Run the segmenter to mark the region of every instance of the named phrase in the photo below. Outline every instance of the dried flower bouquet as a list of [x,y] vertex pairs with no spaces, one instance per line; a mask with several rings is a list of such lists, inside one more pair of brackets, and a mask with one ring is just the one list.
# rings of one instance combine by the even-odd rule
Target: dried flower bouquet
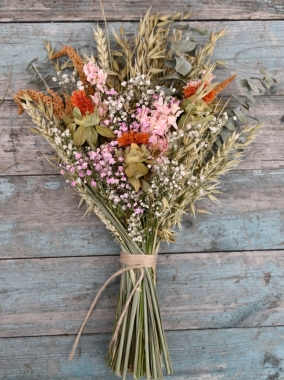
[[[110,279],[101,290],[117,275],[121,275],[121,281],[115,327],[108,354],[108,362],[114,372],[125,379],[128,371],[134,378],[163,379],[163,366],[167,374],[173,373],[168,347],[162,325],[155,285],[155,265],[161,241],[175,242],[175,226],[180,226],[183,213],[189,212],[195,216],[195,201],[207,197],[216,202],[215,194],[218,193],[219,177],[239,163],[243,155],[243,151],[255,137],[260,125],[246,125],[246,118],[239,108],[231,108],[228,103],[223,104],[218,96],[235,78],[235,74],[218,84],[213,73],[217,63],[209,62],[217,40],[224,35],[224,31],[212,32],[204,45],[196,44],[194,34],[206,35],[207,30],[193,27],[181,20],[181,14],[170,17],[147,13],[140,21],[135,41],[128,41],[122,28],[119,35],[113,30],[114,37],[120,48],[118,51],[111,50],[108,35],[98,26],[93,30],[98,53],[94,56],[80,55],[68,45],[55,54],[49,42],[45,42],[49,59],[43,64],[32,62],[29,67],[40,86],[45,85],[47,93],[30,90],[21,90],[14,97],[20,108],[30,115],[35,125],[33,131],[43,136],[58,154],[60,172],[88,205],[87,212],[95,212],[113,234],[122,249],[121,260],[123,268]],[[234,96],[247,109],[249,101],[254,101],[251,91],[260,92],[259,84],[268,89],[275,80],[262,70],[263,78],[243,80],[242,84],[247,90],[247,99]],[[95,300],[79,333],[78,339],[95,304]],[[55,74],[50,75],[51,68]]]

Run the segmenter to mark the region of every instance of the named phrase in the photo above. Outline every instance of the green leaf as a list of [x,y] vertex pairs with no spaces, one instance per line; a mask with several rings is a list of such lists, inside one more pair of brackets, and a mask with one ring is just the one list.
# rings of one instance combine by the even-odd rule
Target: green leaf
[[233,111],[235,115],[243,124],[247,123],[247,118],[242,112],[242,111],[236,108],[237,109],[233,109]]
[[79,119],[75,118],[74,121],[76,124],[77,125],[84,126],[86,118],[85,116],[83,119]]
[[98,110],[96,109],[92,114],[88,116],[85,123],[85,127],[89,127],[98,125],[100,121],[99,114]]
[[85,127],[86,131],[86,140],[89,145],[93,148],[91,145],[95,146],[98,138],[98,134],[94,127]]
[[173,29],[182,30],[189,30],[189,25],[187,24],[174,24],[173,27]]
[[116,138],[116,135],[114,133],[110,128],[101,126],[100,125],[96,125],[95,127],[97,132],[102,136],[112,139],[112,138]]
[[164,59],[164,63],[166,66],[171,68],[174,69],[176,65],[176,60],[174,59],[166,59],[165,61]]
[[142,181],[142,188],[146,193],[151,187],[149,184],[149,183],[142,179],[141,183]]
[[128,178],[129,178],[133,177],[136,173],[137,167],[136,168],[136,163],[129,163],[126,169],[125,168],[125,172]]
[[246,95],[249,100],[254,104],[258,104],[257,103],[254,97],[251,93],[247,93]]
[[179,41],[175,41],[175,42],[171,44],[171,50],[172,50],[177,53],[180,54],[194,50],[197,43],[191,40],[181,40]]
[[235,131],[237,127],[237,123],[235,121],[231,116],[230,119],[229,117],[225,124],[225,127],[231,131]]
[[73,110],[73,115],[74,119],[82,120],[82,116],[81,112],[78,107],[75,107]]
[[136,164],[136,172],[134,176],[135,178],[139,178],[147,174],[149,170],[146,165],[140,162]]
[[191,71],[192,67],[191,63],[184,58],[185,57],[180,56],[175,58],[176,62],[176,64],[175,68],[177,72],[184,76],[185,76]]
[[190,27],[190,29],[197,32],[201,35],[203,36],[207,35],[208,31],[208,30],[204,28],[194,27]]
[[129,178],[128,180],[129,182],[134,188],[136,192],[139,190],[140,186],[140,180],[135,178]]
[[261,81],[261,84],[265,89],[270,90],[270,89],[272,85],[272,83],[267,81],[268,80],[265,80]]
[[64,124],[69,124],[73,122],[74,121],[74,117],[71,115],[64,115],[66,116],[62,116],[62,120],[66,123]]
[[268,81],[270,83],[277,83],[276,79],[274,78],[262,68],[260,68],[260,70],[261,74],[265,77],[266,81]]
[[[178,74],[179,73],[174,72],[174,73],[168,75],[161,78],[160,77],[160,81],[168,81],[177,80],[181,80],[181,79]],[[185,80],[184,82],[186,83]]]
[[250,80],[248,80],[248,83],[250,87],[252,90],[253,91],[257,93],[259,93],[259,88],[256,86],[258,85],[256,85]]
[[76,125],[75,123],[71,123],[69,124],[68,124],[67,128],[70,132],[73,138],[76,129]]
[[251,91],[251,87],[250,87],[247,79],[242,79],[240,82],[242,87],[246,88],[248,91]]
[[240,104],[248,110],[250,108],[249,105],[244,99],[237,95],[233,94],[232,93],[232,97],[236,99]]
[[83,126],[79,126],[76,130],[73,137],[74,145],[80,146],[83,145],[86,139],[86,128]]

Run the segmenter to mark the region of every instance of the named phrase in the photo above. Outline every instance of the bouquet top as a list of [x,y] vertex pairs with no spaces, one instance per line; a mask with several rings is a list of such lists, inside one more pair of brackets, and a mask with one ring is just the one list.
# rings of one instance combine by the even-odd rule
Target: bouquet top
[[[197,44],[194,37],[196,33],[204,35],[208,32],[203,29],[192,27],[186,22],[173,22],[180,18],[179,14],[172,17],[152,15],[148,12],[140,21],[135,41],[129,42],[122,27],[120,36],[113,30],[113,34],[120,50],[111,50],[108,37],[98,25],[93,33],[97,46],[97,56],[80,55],[71,46],[65,46],[56,54],[48,41],[44,42],[48,52],[48,68],[55,70],[53,75],[40,74],[40,68],[33,63],[30,68],[45,86],[47,93],[30,90],[21,90],[16,97],[21,112],[24,108],[37,124],[36,128],[54,147],[60,159],[60,171],[89,204],[89,211],[94,209],[121,242],[117,229],[123,229],[135,244],[135,250],[154,253],[160,240],[174,241],[173,227],[180,224],[182,214],[188,210],[195,215],[195,201],[206,196],[215,202],[219,177],[239,162],[244,148],[254,139],[259,125],[241,127],[247,121],[241,110],[222,103],[218,96],[235,78],[235,74],[220,83],[214,75],[216,62],[209,62],[216,43],[226,32],[212,32],[204,45]],[[246,100],[234,96],[244,107],[248,108],[248,99],[254,100],[250,92],[258,88],[252,80],[242,82],[248,91]],[[111,214],[116,216],[116,221],[105,221],[101,204]],[[263,78],[257,79],[259,83],[272,84],[274,80],[263,70]]]

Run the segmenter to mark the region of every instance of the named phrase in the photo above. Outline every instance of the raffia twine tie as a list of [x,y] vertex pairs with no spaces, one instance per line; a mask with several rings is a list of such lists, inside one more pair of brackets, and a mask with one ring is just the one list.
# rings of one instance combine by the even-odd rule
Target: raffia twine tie
[[109,284],[117,277],[130,270],[136,269],[140,269],[141,273],[132,290],[125,304],[119,319],[117,323],[116,328],[110,343],[109,349],[111,349],[113,344],[116,339],[125,314],[135,293],[143,279],[145,274],[144,267],[151,267],[155,268],[156,266],[157,255],[135,254],[128,254],[122,251],[120,255],[120,262],[126,266],[126,267],[119,270],[112,275],[103,285],[100,289],[95,298],[81,326],[76,338],[69,356],[69,360],[72,360],[77,346],[80,339],[81,335],[90,316],[100,296]]

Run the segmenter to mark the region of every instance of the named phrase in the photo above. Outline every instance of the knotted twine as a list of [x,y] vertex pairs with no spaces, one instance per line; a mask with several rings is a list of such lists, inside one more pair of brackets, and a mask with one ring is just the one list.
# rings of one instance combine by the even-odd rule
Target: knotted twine
[[72,360],[77,346],[80,339],[81,335],[90,316],[100,296],[112,280],[126,272],[130,270],[136,269],[140,269],[141,273],[132,290],[125,304],[119,319],[117,323],[116,328],[110,343],[109,349],[111,350],[112,346],[116,339],[125,314],[135,293],[143,279],[145,274],[144,267],[151,267],[155,268],[156,266],[157,255],[135,254],[128,254],[122,251],[120,255],[120,262],[126,266],[126,267],[119,270],[110,277],[103,285],[100,289],[95,298],[81,326],[76,338],[69,356],[69,360]]

